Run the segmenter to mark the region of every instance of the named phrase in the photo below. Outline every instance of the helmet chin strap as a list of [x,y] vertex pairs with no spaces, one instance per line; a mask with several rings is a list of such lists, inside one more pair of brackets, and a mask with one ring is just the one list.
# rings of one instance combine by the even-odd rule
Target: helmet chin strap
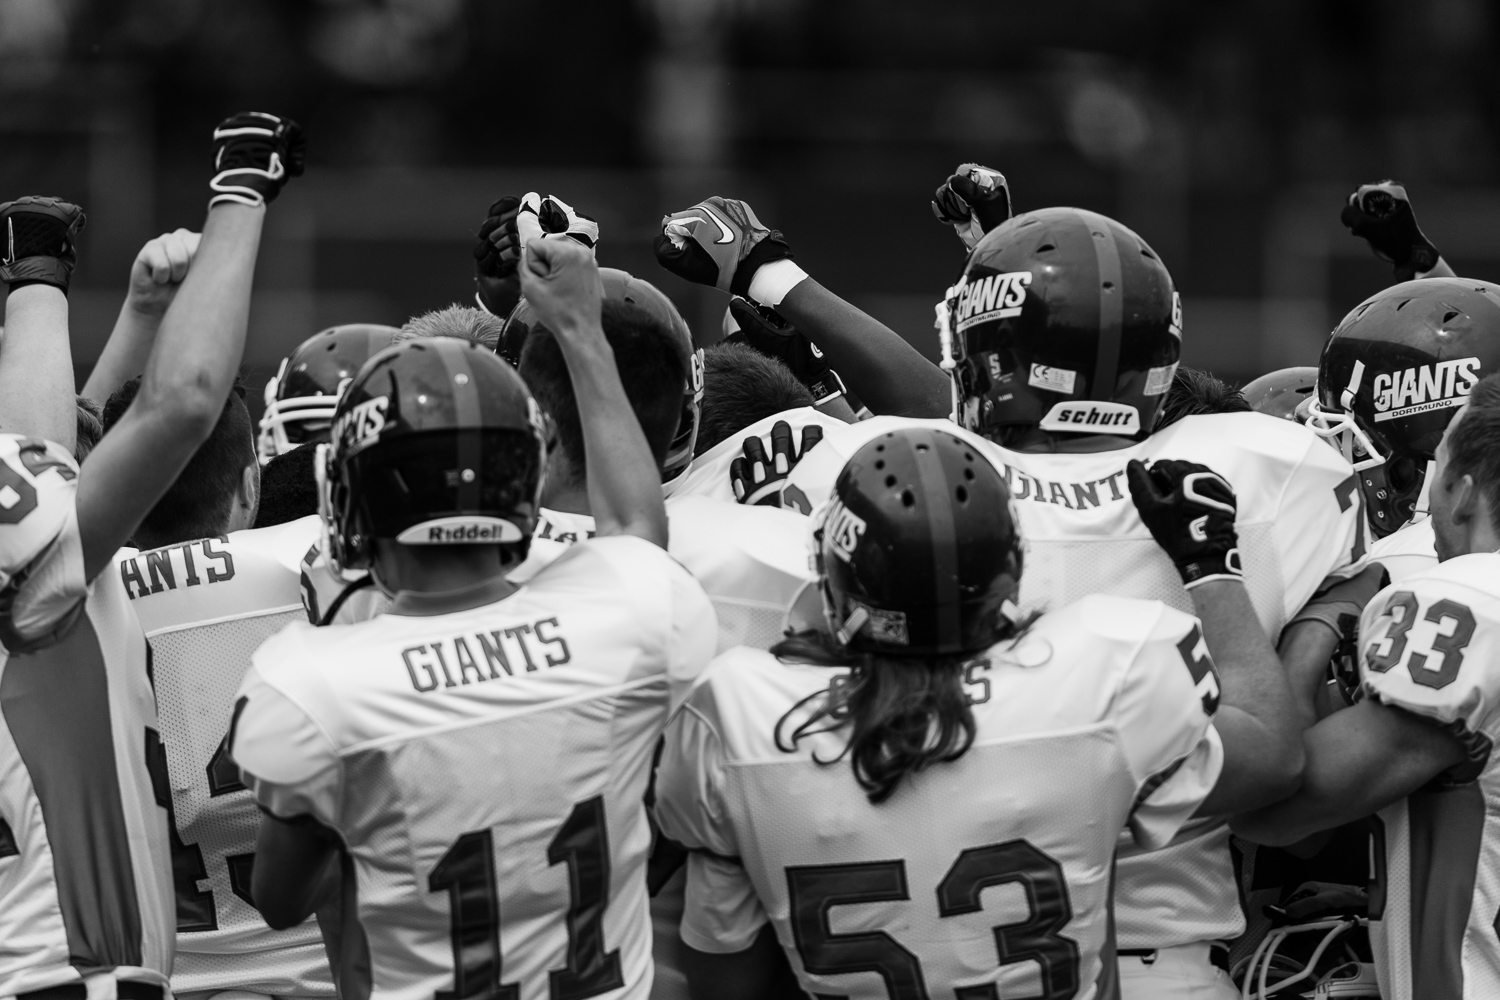
[[1420,515],[1427,515],[1429,511],[1429,497],[1432,483],[1435,476],[1436,465],[1435,460],[1428,460],[1424,474],[1423,481],[1414,509],[1414,519]]

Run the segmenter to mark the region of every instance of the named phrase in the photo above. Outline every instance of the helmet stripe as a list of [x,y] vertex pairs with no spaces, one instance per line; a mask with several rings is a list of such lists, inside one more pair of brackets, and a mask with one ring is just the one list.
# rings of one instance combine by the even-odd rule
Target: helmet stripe
[[[456,459],[458,471],[471,470],[475,473],[472,479],[460,479],[457,490],[457,503],[460,510],[479,510],[483,475],[481,440],[482,417],[478,378],[469,362],[467,352],[472,349],[466,343],[461,350],[446,349],[448,344],[437,345],[439,338],[434,338],[433,343],[440,348],[435,352],[447,372],[449,388],[453,402],[456,426],[473,430],[460,430],[456,435]],[[460,385],[459,375],[464,376]]]
[[932,595],[937,616],[936,644],[957,643],[961,640],[960,593],[958,583],[959,571],[957,553],[959,543],[954,519],[952,491],[944,464],[938,453],[939,442],[935,432],[926,429],[910,435],[909,440],[917,466],[931,532],[929,548],[931,553],[934,591]]
[[[1116,390],[1122,337],[1124,289],[1121,278],[1119,235],[1111,220],[1097,214],[1080,210],[1078,215],[1088,228],[1096,259],[1099,302],[1099,337],[1093,378],[1090,385],[1089,397],[1099,400],[1112,400]],[[1101,232],[1103,238],[1094,237],[1093,232]]]

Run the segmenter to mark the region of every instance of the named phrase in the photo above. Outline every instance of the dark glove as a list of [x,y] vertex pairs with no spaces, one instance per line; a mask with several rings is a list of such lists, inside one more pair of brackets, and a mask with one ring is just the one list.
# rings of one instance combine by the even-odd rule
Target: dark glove
[[668,270],[689,281],[715,287],[735,295],[746,296],[755,271],[762,265],[793,256],[791,249],[780,232],[765,228],[746,202],[714,196],[688,209],[662,218],[662,233],[654,240],[654,250],[659,263]]
[[743,456],[733,460],[730,467],[731,483],[738,503],[781,507],[780,488],[794,467],[823,438],[823,427],[811,423],[802,428],[800,449],[795,446],[791,426],[785,421],[776,421],[771,430],[772,454],[768,457],[760,438],[755,435],[747,436],[743,443]]
[[1338,917],[1363,917],[1367,915],[1369,903],[1367,890],[1361,886],[1311,881],[1301,884],[1281,906],[1266,906],[1265,911],[1276,926],[1292,925]]
[[216,173],[210,184],[213,193],[209,207],[222,203],[233,202],[258,207],[274,200],[288,179],[303,174],[305,154],[305,139],[301,126],[292,120],[257,112],[245,112],[226,118],[214,131],[214,166]]
[[1341,213],[1341,220],[1353,235],[1365,239],[1378,257],[1394,265],[1395,274],[1399,280],[1409,280],[1436,267],[1440,253],[1418,226],[1407,194],[1401,185],[1391,180],[1376,183],[1362,185],[1351,195]]
[[973,163],[963,163],[937,190],[931,203],[934,214],[940,222],[951,224],[967,248],[971,250],[987,232],[1011,218],[1012,206],[1006,178],[998,171]]
[[1128,462],[1126,472],[1132,499],[1145,525],[1176,565],[1187,589],[1214,579],[1243,579],[1235,526],[1236,496],[1228,482],[1204,465],[1178,460],[1157,460],[1149,468],[1138,459]]
[[760,354],[782,362],[812,394],[815,404],[820,405],[838,398],[845,391],[843,383],[816,346],[774,310],[760,306],[736,295],[730,299],[729,313],[739,329],[725,338],[725,342],[743,342]]
[[0,218],[3,222],[3,244],[0,248],[0,279],[15,288],[34,283],[52,285],[67,294],[71,275],[76,265],[76,240],[86,223],[86,216],[80,207],[54,197],[24,197],[0,206]]
[[515,222],[521,200],[514,196],[502,196],[489,207],[486,218],[477,232],[473,253],[476,263],[476,285],[479,304],[488,312],[502,318],[507,317],[521,297],[519,279],[516,268],[519,260],[520,245]]

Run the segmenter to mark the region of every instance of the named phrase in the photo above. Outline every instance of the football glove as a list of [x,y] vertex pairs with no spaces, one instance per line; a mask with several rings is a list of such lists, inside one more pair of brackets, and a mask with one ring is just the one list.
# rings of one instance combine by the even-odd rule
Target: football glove
[[1236,497],[1229,483],[1205,465],[1177,460],[1158,460],[1149,467],[1138,459],[1127,463],[1126,474],[1133,502],[1152,536],[1177,566],[1185,587],[1189,589],[1211,580],[1243,579],[1235,525]]
[[963,163],[937,190],[931,203],[934,214],[939,221],[952,225],[967,249],[972,250],[988,231],[1012,217],[1012,207],[1007,181],[999,171],[973,163]]
[[86,216],[80,207],[54,197],[25,197],[0,205],[0,223],[4,224],[0,236],[0,279],[14,288],[37,283],[52,285],[67,294],[72,273],[76,265],[76,240],[86,223]]
[[502,196],[489,207],[486,218],[477,232],[473,253],[476,263],[476,299],[481,308],[495,316],[505,318],[521,298],[519,278],[516,271],[520,246],[515,222],[521,200],[514,196]]
[[844,386],[836,371],[831,368],[818,348],[804,335],[774,310],[756,304],[745,298],[737,296],[731,298],[728,313],[739,329],[725,337],[725,342],[743,342],[760,354],[782,362],[811,393],[817,406],[832,401],[844,393]]
[[714,196],[688,209],[662,218],[662,233],[653,240],[657,261],[666,269],[689,281],[716,287],[733,295],[746,296],[755,271],[764,264],[793,257],[792,250],[780,232],[764,227],[747,202]]
[[215,175],[210,184],[213,193],[209,207],[230,202],[259,207],[274,200],[288,179],[303,174],[305,155],[305,139],[301,126],[292,120],[257,112],[235,114],[221,122],[213,133]]
[[1377,256],[1393,264],[1396,277],[1400,280],[1409,280],[1436,267],[1440,255],[1438,250],[1419,229],[1405,187],[1390,180],[1360,186],[1349,198],[1341,213],[1341,220],[1353,235],[1365,239]]
[[776,421],[771,430],[772,454],[768,457],[760,437],[753,435],[747,436],[742,445],[743,455],[733,460],[730,467],[731,484],[738,503],[782,507],[780,489],[794,467],[823,438],[823,427],[813,424],[803,426],[799,449],[795,444],[791,427],[786,421]]
[[595,220],[574,210],[571,206],[552,195],[542,196],[535,192],[528,192],[521,200],[515,222],[515,231],[521,247],[534,238],[569,238],[594,252],[599,239],[599,226]]

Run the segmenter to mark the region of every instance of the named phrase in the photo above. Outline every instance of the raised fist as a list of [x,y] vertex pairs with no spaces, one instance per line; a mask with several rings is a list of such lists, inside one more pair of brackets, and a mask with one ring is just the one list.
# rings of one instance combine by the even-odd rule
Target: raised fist
[[655,238],[654,247],[657,260],[664,268],[692,282],[712,286],[735,295],[746,296],[755,271],[762,265],[793,256],[791,249],[780,232],[764,227],[747,202],[713,196],[688,209],[662,218],[662,234]]
[[67,293],[72,273],[76,264],[76,240],[86,223],[86,216],[80,207],[54,197],[25,197],[0,205],[0,241],[0,279],[14,288],[36,283],[51,285]]
[[161,235],[147,242],[138,253],[131,268],[128,295],[128,304],[138,312],[160,316],[165,313],[186,275],[199,246],[200,234],[180,228],[174,232]]
[[599,239],[599,226],[595,220],[574,210],[571,206],[552,195],[542,196],[535,192],[528,192],[521,200],[515,223],[517,233],[523,246],[533,238],[568,238],[594,252]]
[[951,224],[967,248],[972,250],[985,234],[1011,217],[1012,207],[1007,181],[999,171],[973,163],[963,163],[937,190],[931,203],[934,214],[939,221]]
[[845,390],[842,381],[815,345],[776,311],[756,304],[741,296],[733,296],[730,301],[728,317],[738,329],[725,336],[725,342],[743,342],[759,353],[782,362],[812,394],[816,405],[837,399]]
[[1137,459],[1127,463],[1126,475],[1133,502],[1151,535],[1177,566],[1186,589],[1214,579],[1243,579],[1235,522],[1237,499],[1229,483],[1205,465],[1178,460],[1158,460],[1149,466]]
[[802,430],[800,448],[795,445],[791,426],[785,421],[776,421],[771,430],[772,454],[768,456],[760,438],[755,435],[747,436],[743,443],[743,455],[733,460],[730,467],[731,484],[738,503],[760,505],[782,507],[780,490],[792,469],[823,438],[823,428],[815,424],[805,425]]
[[275,199],[286,180],[303,174],[305,154],[305,139],[301,127],[294,121],[259,112],[245,112],[226,118],[214,131],[214,166],[216,173],[210,184],[213,193],[209,206],[230,202],[259,207]]
[[1390,179],[1380,182],[1362,185],[1351,195],[1341,213],[1341,220],[1353,235],[1365,239],[1377,256],[1393,264],[1397,279],[1407,280],[1432,270],[1437,264],[1441,254],[1420,230],[1404,187]]

